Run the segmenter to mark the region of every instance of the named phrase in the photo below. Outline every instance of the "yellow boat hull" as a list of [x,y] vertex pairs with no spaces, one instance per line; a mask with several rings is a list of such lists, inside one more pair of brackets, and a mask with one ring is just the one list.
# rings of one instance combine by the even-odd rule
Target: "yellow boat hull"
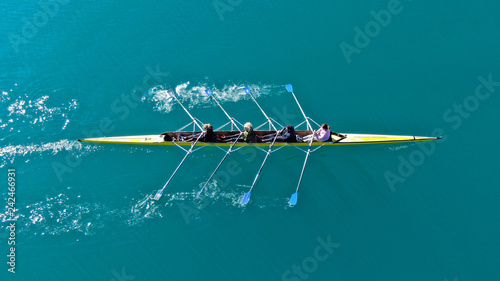
[[[351,134],[347,133],[345,138],[340,138],[336,136],[332,137],[334,141],[330,142],[313,142],[311,146],[319,146],[323,145],[327,146],[334,145],[350,145],[373,144],[400,143],[409,142],[430,141],[438,139],[441,137],[410,136],[398,135],[387,135],[365,134]],[[159,145],[172,146],[176,145],[185,146],[191,146],[192,142],[180,142],[164,141],[163,136],[161,135],[138,135],[134,136],[106,137],[79,139],[80,142],[107,144],[147,145]],[[224,142],[211,143],[198,142],[195,146],[202,146],[211,145],[223,147],[228,147],[232,144]],[[265,142],[261,143],[254,143],[254,145],[261,147],[268,147],[270,143]],[[290,145],[290,143],[281,142],[277,142],[273,145],[276,147]],[[307,146],[310,144],[306,142],[294,142],[293,145],[298,146]],[[234,147],[239,147],[249,145],[244,142],[237,142]]]

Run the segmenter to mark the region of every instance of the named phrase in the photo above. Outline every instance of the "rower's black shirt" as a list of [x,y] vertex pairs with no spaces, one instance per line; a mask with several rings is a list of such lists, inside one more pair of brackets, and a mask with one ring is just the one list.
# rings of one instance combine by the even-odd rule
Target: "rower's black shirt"
[[215,135],[213,131],[214,130],[207,130],[205,133],[203,140],[205,142],[213,142],[214,140]]

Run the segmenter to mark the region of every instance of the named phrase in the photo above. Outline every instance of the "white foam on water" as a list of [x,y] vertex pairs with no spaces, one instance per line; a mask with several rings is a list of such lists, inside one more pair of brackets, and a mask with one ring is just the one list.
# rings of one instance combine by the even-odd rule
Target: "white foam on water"
[[159,201],[153,200],[153,195],[147,194],[140,199],[133,202],[129,213],[123,218],[129,226],[136,225],[142,223],[146,220],[156,218],[163,218],[169,215],[176,215],[185,220],[187,224],[194,222],[202,222],[205,216],[216,216],[219,214],[215,210],[222,208],[228,212],[244,212],[248,206],[260,208],[287,208],[289,198],[272,198],[253,195],[250,203],[245,205],[241,204],[244,193],[248,191],[249,186],[242,186],[222,187],[215,181],[208,184],[204,192],[197,198],[195,197],[204,184],[204,182],[200,182],[198,188],[190,192],[181,192],[169,193],[165,192]]
[[52,142],[39,144],[17,145],[9,145],[4,147],[0,147],[0,167],[4,167],[8,163],[12,164],[17,157],[21,157],[30,156],[33,154],[41,155],[39,154],[47,153],[52,155],[56,155],[62,151],[81,150],[83,154],[83,152],[90,152],[94,151],[99,148],[95,146],[83,146],[80,142],[72,140],[68,140],[64,139],[57,142]]
[[129,226],[136,225],[142,222],[147,219],[151,219],[157,217],[162,217],[161,213],[157,210],[162,206],[152,199],[153,197],[149,194],[136,201],[133,200],[128,217],[125,220]]
[[[31,124],[30,128],[44,129],[48,122],[60,119],[67,119],[68,113],[78,109],[79,105],[77,99],[72,99],[57,106],[48,106],[49,95],[44,95],[35,99],[31,98],[27,95],[15,97],[13,94],[2,91],[0,98],[0,103],[6,103],[8,112],[6,117],[10,117],[7,122],[0,120],[0,128],[11,131],[15,128],[21,128],[20,123],[26,123]],[[67,121],[63,128],[63,130],[67,127]]]
[[[273,198],[252,194],[251,201],[247,204],[242,204],[241,202],[246,192],[248,192],[251,186],[249,185],[239,185],[228,187],[220,186],[217,181],[210,182],[204,191],[200,196],[198,200],[208,200],[214,204],[221,204],[229,208],[246,208],[250,204],[259,208],[276,207],[286,206],[287,198]],[[204,183],[200,183],[200,191]],[[193,199],[196,195],[197,191],[192,194],[194,194]]]
[[80,197],[72,198],[63,193],[53,197],[46,197],[45,200],[25,206],[25,208],[19,211],[20,215],[19,221],[21,225],[19,232],[28,232],[37,235],[59,235],[64,233],[76,231],[81,232],[85,235],[92,235],[105,226],[101,216],[112,216],[114,212],[103,204],[98,203],[80,202]]
[[389,150],[394,151],[398,151],[404,149],[406,149],[410,146],[406,145],[401,145],[393,147],[388,147]]
[[8,92],[2,91],[1,92],[0,99],[0,103],[3,103],[10,100],[10,97]]
[[[209,87],[220,102],[236,102],[243,99],[249,99],[244,90],[245,87],[249,87],[256,98],[263,95],[268,95],[284,91],[283,86],[275,85],[243,84],[226,84],[220,89],[206,83],[192,83],[188,81],[173,87],[178,99],[188,108],[200,108],[216,106],[207,97],[205,90]],[[154,104],[154,110],[167,113],[171,111],[175,103],[166,92],[170,89],[169,87],[160,85],[149,90],[147,94],[143,98],[143,102],[150,102]]]
[[[161,219],[167,216],[177,216],[186,220],[187,224],[194,222],[203,222],[205,216],[211,217],[220,215],[215,209],[222,207],[228,212],[244,212],[249,205],[244,205],[240,203],[244,193],[248,190],[236,187],[232,189],[218,187],[216,183],[212,183],[207,186],[207,190],[196,200],[197,190],[190,192],[179,192],[163,195],[159,201],[154,200],[151,194],[140,195],[139,199],[133,198],[126,202],[127,198],[123,198],[123,208],[113,208],[102,202],[90,202],[80,195],[70,195],[63,193],[52,196],[47,196],[40,201],[23,206],[16,210],[18,222],[18,233],[29,233],[35,235],[51,235],[56,236],[71,233],[79,232],[86,236],[92,236],[102,229],[106,228],[106,222],[116,222],[128,226],[136,226],[153,219]],[[276,207],[281,208],[287,208],[287,198],[269,198],[254,196],[249,204],[253,207],[262,208]],[[0,213],[0,221],[4,222],[7,218],[7,213]],[[200,188],[204,183],[200,183]]]
[[63,126],[61,130],[61,131],[65,129],[68,124],[70,120],[68,119],[66,119],[66,121]]

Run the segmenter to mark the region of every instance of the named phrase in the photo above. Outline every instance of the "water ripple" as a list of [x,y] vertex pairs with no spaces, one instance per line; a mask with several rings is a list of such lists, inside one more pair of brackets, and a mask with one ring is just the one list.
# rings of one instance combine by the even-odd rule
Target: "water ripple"
[[44,95],[37,98],[30,98],[27,93],[23,96],[17,96],[12,93],[2,91],[0,97],[0,104],[6,104],[7,114],[3,116],[5,120],[0,119],[0,129],[10,131],[17,129],[19,133],[20,124],[27,123],[32,128],[41,129],[45,129],[49,121],[59,121],[61,118],[65,123],[62,129],[65,129],[69,121],[68,114],[73,111],[78,109],[79,105],[76,99],[72,99],[57,106],[51,106],[47,105],[50,95]]
[[[245,99],[249,98],[245,95],[243,88],[248,86],[251,90],[253,95],[257,97],[271,94],[277,91],[283,91],[283,87],[278,85],[262,85],[252,84],[250,85],[241,83],[237,84],[226,84],[220,89],[212,85],[205,83],[199,83],[193,84],[189,81],[173,87],[178,95],[179,100],[189,108],[200,108],[213,106],[212,102],[206,98],[205,89],[211,88],[213,92],[221,102],[236,102],[242,99]],[[171,111],[173,105],[167,95],[168,87],[160,85],[150,89],[147,95],[143,97],[143,101],[155,103],[154,110],[167,113]]]
[[[211,183],[204,194],[197,199],[195,198],[197,191],[165,194],[160,201],[153,200],[151,194],[144,194],[138,199],[132,198],[122,207],[113,207],[103,201],[88,201],[85,196],[68,193],[63,193],[52,196],[48,196],[37,202],[21,207],[17,210],[18,228],[18,233],[29,233],[36,236],[51,235],[55,236],[78,232],[86,236],[93,236],[106,227],[111,223],[117,223],[129,227],[139,226],[149,220],[175,216],[185,220],[187,225],[192,222],[200,223],[212,221],[211,217],[221,215],[216,210],[221,207],[225,210],[224,214],[244,212],[247,206],[239,204],[244,193],[242,190],[225,190],[217,186],[217,183]],[[286,198],[268,198],[253,196],[251,207],[266,208],[272,207],[286,209]],[[5,222],[8,213],[0,213],[0,221]],[[68,186],[68,190],[74,189]],[[5,230],[3,225],[0,229]]]
[[0,168],[4,166],[9,163],[12,164],[17,157],[29,156],[33,154],[39,155],[43,153],[49,153],[55,155],[62,151],[81,150],[88,152],[93,151],[98,149],[98,147],[92,146],[83,146],[77,141],[71,141],[66,139],[56,142],[52,142],[39,144],[17,145],[9,145],[4,147],[0,147],[0,156],[1,160],[0,164]]

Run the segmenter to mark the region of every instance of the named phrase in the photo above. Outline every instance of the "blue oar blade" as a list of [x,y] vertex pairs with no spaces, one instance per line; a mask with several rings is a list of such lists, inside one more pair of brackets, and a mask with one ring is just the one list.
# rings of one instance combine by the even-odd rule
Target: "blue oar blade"
[[249,202],[251,194],[251,192],[247,192],[244,196],[244,198],[242,200],[242,204],[247,204]]
[[291,93],[293,93],[293,89],[292,84],[287,84],[286,87],[287,91]]
[[212,96],[213,94],[210,88],[207,88],[205,91],[207,95],[208,96]]
[[161,198],[163,191],[164,190],[159,190],[156,194],[154,198],[154,200],[159,200]]
[[294,194],[293,193],[290,199],[290,202],[289,202],[291,206],[295,206],[297,204],[297,200],[298,194],[296,191]]
[[174,101],[174,96],[175,96],[174,92],[172,90],[168,90],[167,93],[167,102],[172,102],[173,99]]
[[249,87],[245,87],[244,90],[246,94],[251,94],[250,88]]

